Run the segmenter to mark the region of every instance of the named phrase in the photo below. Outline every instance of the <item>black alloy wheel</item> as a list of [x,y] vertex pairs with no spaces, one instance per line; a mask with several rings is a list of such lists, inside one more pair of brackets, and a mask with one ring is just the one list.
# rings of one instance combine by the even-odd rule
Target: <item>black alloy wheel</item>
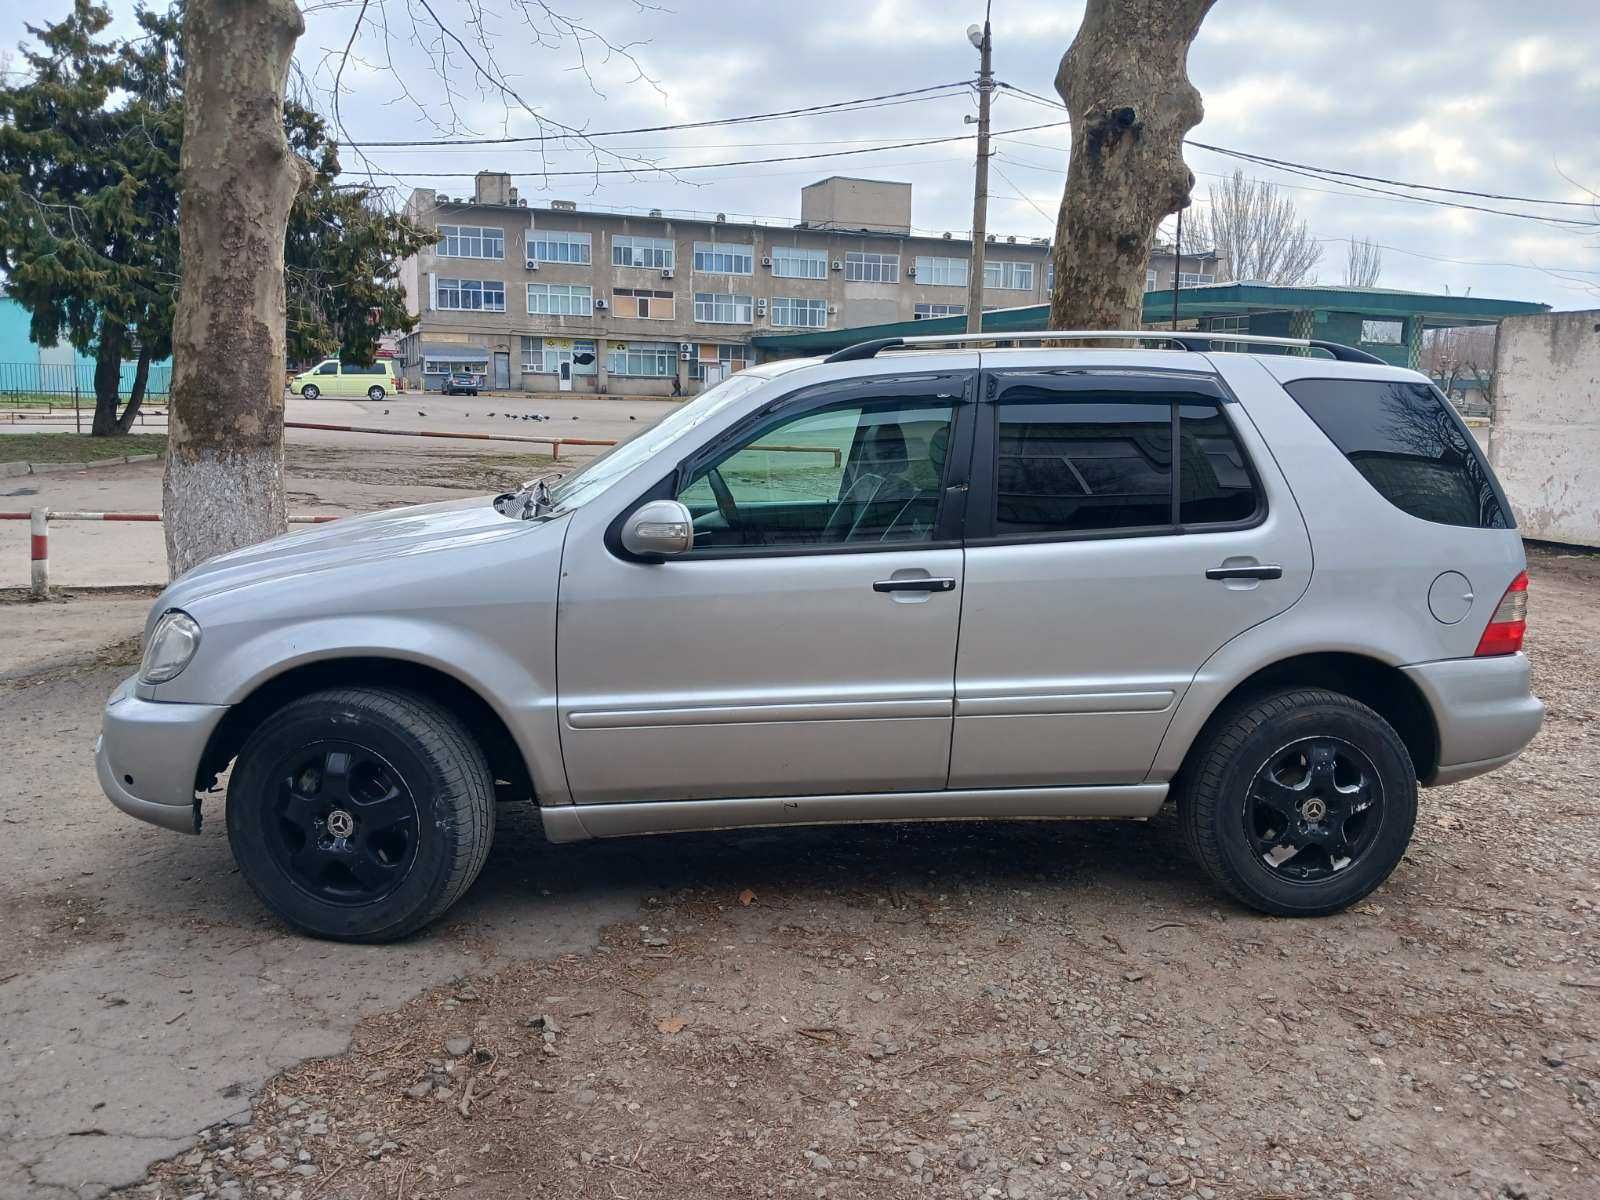
[[353,742],[334,740],[311,743],[285,753],[268,773],[279,782],[271,802],[273,819],[263,824],[269,851],[284,874],[309,895],[329,904],[370,904],[391,895],[404,879],[416,856],[419,815],[416,800],[394,767],[372,749]]
[[1337,738],[1322,736],[1301,739],[1283,748],[1264,763],[1249,787],[1243,810],[1245,834],[1265,867],[1285,879],[1303,883],[1322,881],[1353,867],[1372,846],[1382,825],[1383,785],[1373,760],[1356,746]]

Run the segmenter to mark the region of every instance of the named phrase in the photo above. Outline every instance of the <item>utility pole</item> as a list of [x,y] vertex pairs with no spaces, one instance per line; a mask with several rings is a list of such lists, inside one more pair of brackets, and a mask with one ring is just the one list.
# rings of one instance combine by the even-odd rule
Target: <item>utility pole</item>
[[978,83],[979,104],[972,240],[966,327],[968,333],[982,332],[987,196],[990,150],[990,107],[993,88],[991,30],[987,5],[985,19],[981,29],[974,25],[968,28],[968,37],[980,51],[980,71]]

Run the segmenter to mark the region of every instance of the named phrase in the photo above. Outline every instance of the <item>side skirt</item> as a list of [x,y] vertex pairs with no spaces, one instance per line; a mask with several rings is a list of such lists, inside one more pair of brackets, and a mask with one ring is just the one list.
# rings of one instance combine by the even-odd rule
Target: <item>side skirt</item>
[[1145,819],[1156,814],[1167,796],[1167,784],[850,794],[843,795],[631,802],[541,807],[540,812],[546,836],[552,843],[643,834],[811,824],[940,820],[1041,819]]

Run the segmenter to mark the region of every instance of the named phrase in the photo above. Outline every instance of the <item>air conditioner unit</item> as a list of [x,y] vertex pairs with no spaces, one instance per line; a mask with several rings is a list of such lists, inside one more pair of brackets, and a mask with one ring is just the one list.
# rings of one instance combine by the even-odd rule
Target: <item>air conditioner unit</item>
[[539,263],[537,259],[532,257],[525,258],[525,268],[528,270],[539,270]]
[[836,315],[838,310],[836,305],[831,304],[827,306],[827,311],[828,315]]
[[843,271],[843,262],[840,260],[833,260],[831,264],[831,269],[835,271]]
[[663,268],[660,272],[660,277],[663,279],[672,279],[674,276],[674,271],[670,268]]
[[687,356],[693,352],[695,346],[691,343],[685,342],[681,342],[679,346],[680,354]]
[[761,266],[769,268],[773,266],[773,258],[769,256],[763,256],[761,260]]
[[602,298],[598,298],[593,301],[593,308],[598,311],[604,311],[608,309],[609,305],[608,301]]
[[764,314],[767,309],[767,301],[763,298],[758,298],[755,302],[755,311],[759,314]]
[[906,268],[906,274],[907,278],[916,278],[916,268],[914,265]]
[[692,357],[691,351],[684,349],[680,349],[679,355],[680,361],[690,361]]

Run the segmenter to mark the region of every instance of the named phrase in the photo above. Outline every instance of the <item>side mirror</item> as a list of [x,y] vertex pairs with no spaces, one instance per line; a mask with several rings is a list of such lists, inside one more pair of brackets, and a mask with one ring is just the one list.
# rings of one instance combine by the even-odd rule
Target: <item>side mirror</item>
[[678,555],[692,549],[694,533],[692,516],[686,506],[675,500],[655,500],[645,503],[629,515],[621,530],[620,539],[623,546],[630,554],[653,557]]

